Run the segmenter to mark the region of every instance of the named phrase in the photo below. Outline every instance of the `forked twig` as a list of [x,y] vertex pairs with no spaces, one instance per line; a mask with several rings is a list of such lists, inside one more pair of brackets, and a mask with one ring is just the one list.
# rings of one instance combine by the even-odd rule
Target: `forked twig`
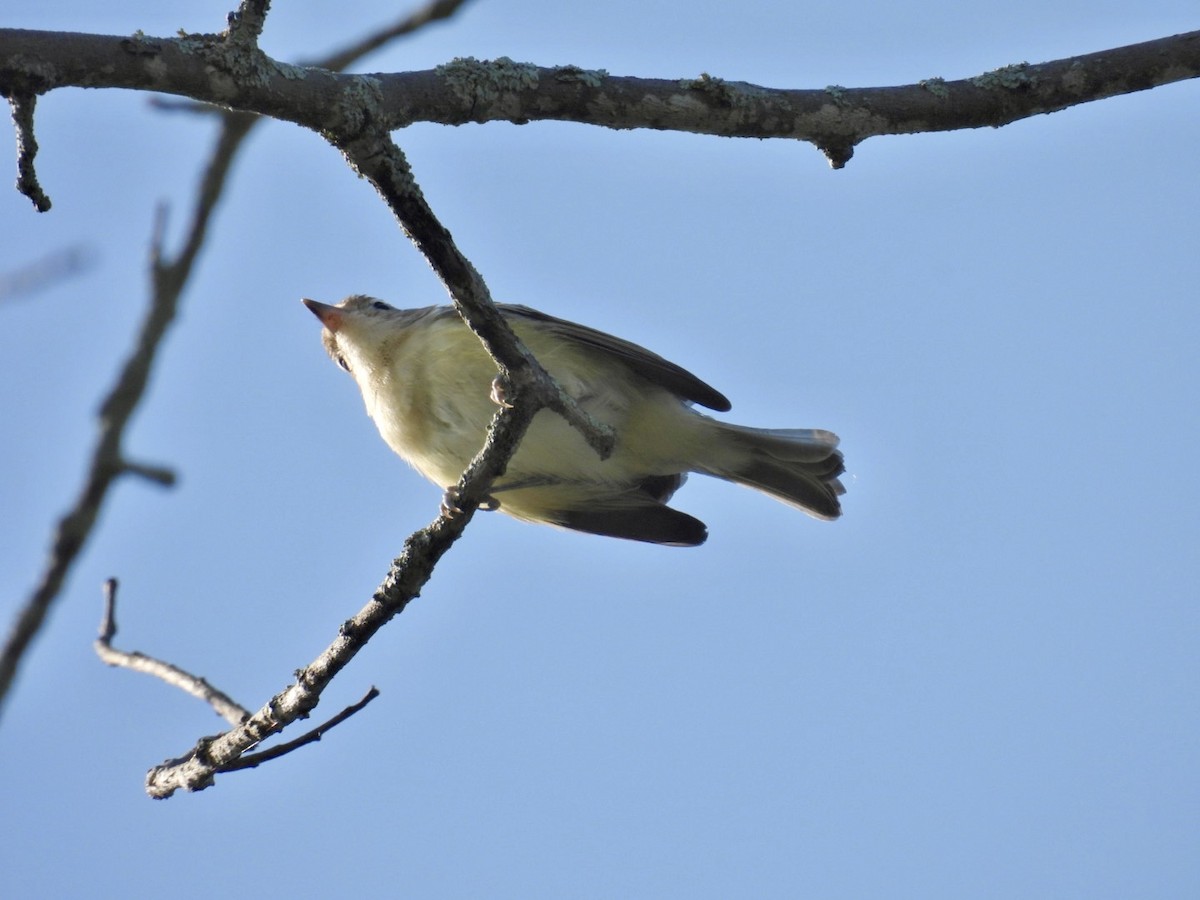
[[320,741],[324,734],[358,712],[377,697],[380,692],[376,687],[372,686],[363,698],[347,707],[324,723],[297,738],[260,752],[243,755],[232,762],[219,768],[219,772],[228,772],[252,768],[291,752],[310,743]]
[[117,631],[115,610],[118,582],[116,578],[108,578],[103,585],[105,604],[99,635],[94,643],[95,651],[102,661],[108,665],[137,671],[157,678],[205,702],[213,708],[215,712],[232,725],[239,725],[250,717],[250,712],[223,692],[213,686],[204,678],[193,674],[175,665],[136,651],[124,651],[112,647],[112,640]]

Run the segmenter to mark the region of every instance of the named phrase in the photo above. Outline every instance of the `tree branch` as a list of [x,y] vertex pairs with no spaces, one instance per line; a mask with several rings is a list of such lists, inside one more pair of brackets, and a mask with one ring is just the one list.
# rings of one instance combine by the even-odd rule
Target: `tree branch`
[[246,47],[256,48],[258,40],[262,32],[270,5],[270,0],[241,0],[238,9],[229,15],[226,35],[231,44]]
[[356,172],[372,183],[407,235],[424,255],[448,290],[453,304],[496,362],[510,403],[515,406],[533,405],[536,410],[548,405],[571,423],[602,458],[611,453],[614,438],[611,429],[595,420],[559,387],[514,334],[505,319],[494,306],[486,284],[429,207],[405,157],[383,128],[366,130],[347,139],[331,137]]
[[[135,651],[120,651],[111,645],[117,630],[115,611],[118,580],[110,577],[104,584],[105,606],[98,637],[94,644],[97,654],[106,664],[148,674],[205,702],[219,715],[235,727],[250,717],[251,713],[223,692],[212,686],[206,679],[192,674],[172,664]],[[222,773],[252,768],[282,756],[310,743],[321,740],[324,734],[361,710],[379,695],[379,690],[372,686],[365,696],[316,728],[293,740],[254,754],[247,754],[221,768]]]
[[117,631],[115,608],[118,579],[110,578],[104,584],[105,605],[99,635],[94,644],[95,651],[103,662],[111,666],[125,668],[153,676],[209,704],[217,714],[233,725],[238,725],[250,716],[250,712],[223,692],[209,684],[206,679],[192,674],[170,663],[148,656],[137,651],[123,651],[112,647],[112,640]]
[[275,746],[267,750],[242,756],[221,769],[222,772],[237,771],[256,767],[264,763],[282,756],[310,743],[320,741],[324,734],[364,708],[379,695],[378,689],[372,686],[363,698],[347,707],[330,719],[296,739]]
[[36,76],[44,90],[65,86],[143,89],[184,96],[294,122],[319,131],[352,134],[368,122],[394,130],[419,121],[458,125],[468,122],[553,120],[578,122],[618,129],[647,128],[727,136],[805,140],[821,148],[836,167],[844,164],[857,144],[871,136],[1001,126],[1025,117],[1200,76],[1200,31],[1036,65],[1021,63],[953,82],[933,77],[908,86],[869,88],[775,89],[708,76],[670,80],[621,77],[571,66],[543,67],[503,59],[487,62],[461,58],[431,71],[354,76],[283,64],[259,54],[245,76],[232,83],[229,60],[217,35],[192,35],[181,38],[130,38],[0,29],[0,91],[9,94],[11,84]]

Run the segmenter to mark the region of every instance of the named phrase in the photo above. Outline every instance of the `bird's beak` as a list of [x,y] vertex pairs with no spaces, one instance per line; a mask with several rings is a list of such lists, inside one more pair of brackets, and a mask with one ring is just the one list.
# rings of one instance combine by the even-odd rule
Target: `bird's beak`
[[344,318],[343,312],[340,308],[313,300],[305,298],[301,301],[321,322],[325,328],[332,332],[336,332],[341,326]]

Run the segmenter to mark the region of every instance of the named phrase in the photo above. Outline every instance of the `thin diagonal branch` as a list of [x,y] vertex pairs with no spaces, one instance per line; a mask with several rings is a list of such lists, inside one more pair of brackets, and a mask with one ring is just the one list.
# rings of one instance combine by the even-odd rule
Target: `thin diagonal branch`
[[430,208],[402,151],[384,130],[372,130],[337,144],[354,170],[372,183],[407,235],[426,258],[448,290],[453,304],[496,362],[512,402],[552,407],[579,431],[602,458],[611,453],[614,438],[611,429],[593,419],[561,390],[513,333],[507,322],[494,306],[487,285]]
[[314,729],[295,739],[275,746],[267,750],[243,756],[223,767],[220,772],[229,772],[253,768],[271,760],[278,758],[308,744],[322,740],[324,734],[364,708],[379,695],[378,689],[372,686],[365,696]]
[[99,634],[94,644],[94,649],[102,661],[108,665],[138,671],[159,679],[209,704],[217,714],[233,725],[237,725],[249,718],[250,712],[202,677],[194,675],[179,667],[137,651],[123,651],[112,647],[112,640],[117,631],[116,610],[117,579],[111,578],[104,583],[105,606]]
[[178,293],[159,289],[153,296],[130,354],[101,406],[99,417],[99,431],[82,488],[70,510],[60,519],[54,534],[49,558],[36,586],[17,616],[0,654],[0,700],[5,697],[15,677],[19,661],[43,622],[51,604],[58,595],[68,572],[90,536],[109,489],[117,477],[130,470],[121,453],[125,429],[144,392],[158,348],[175,314]]

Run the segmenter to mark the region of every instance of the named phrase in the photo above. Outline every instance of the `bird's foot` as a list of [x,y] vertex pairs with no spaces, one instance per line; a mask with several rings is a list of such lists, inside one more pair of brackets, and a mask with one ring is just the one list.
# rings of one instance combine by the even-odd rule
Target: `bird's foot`
[[[464,510],[458,490],[454,487],[448,487],[444,492],[440,504],[440,512],[446,519],[454,519],[463,514]],[[496,498],[489,495],[476,508],[488,511],[494,511],[500,507],[500,503]]]
[[508,382],[507,378],[502,374],[498,374],[492,379],[491,386],[490,397],[493,402],[504,408],[513,408],[513,405],[507,401]]
[[448,519],[458,518],[464,511],[460,504],[460,496],[456,488],[450,487],[444,491],[440,504],[440,511],[442,516]]

